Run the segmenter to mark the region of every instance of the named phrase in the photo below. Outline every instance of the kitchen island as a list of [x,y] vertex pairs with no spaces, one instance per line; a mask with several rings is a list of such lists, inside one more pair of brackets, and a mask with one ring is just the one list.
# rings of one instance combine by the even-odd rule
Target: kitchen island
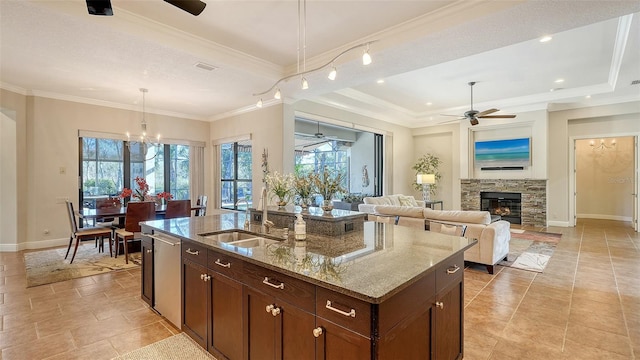
[[399,359],[462,359],[463,341],[463,251],[475,244],[474,240],[381,223],[365,222],[362,230],[348,232],[340,236],[307,235],[306,242],[293,241],[293,231],[285,240],[283,229],[271,229],[270,234],[264,234],[260,225],[246,224],[245,214],[233,213],[201,217],[144,222],[143,230],[153,251],[153,237],[163,233],[181,239],[182,330],[219,359]]

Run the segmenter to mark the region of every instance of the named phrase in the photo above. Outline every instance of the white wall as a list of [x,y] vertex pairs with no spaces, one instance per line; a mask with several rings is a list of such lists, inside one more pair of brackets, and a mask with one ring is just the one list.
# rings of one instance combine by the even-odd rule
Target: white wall
[[607,145],[612,139],[616,139],[616,147],[609,149],[594,150],[590,144],[593,140],[597,146],[601,139],[584,139],[576,141],[576,213],[579,218],[589,218],[631,221],[633,216],[633,198],[630,194],[634,193],[634,137],[619,137],[617,138],[605,138]]
[[[350,149],[351,154],[350,159],[350,177],[349,181],[350,185],[349,192],[353,193],[370,194],[374,194],[374,161],[373,157],[374,145],[374,134],[368,132],[358,133],[356,141],[352,145]],[[366,187],[363,181],[363,166],[366,166],[368,175],[369,183]]]
[[[17,148],[18,174],[18,234],[17,249],[39,248],[67,244],[69,235],[69,227],[64,205],[64,199],[71,199],[77,209],[78,201],[78,131],[83,130],[121,134],[128,130],[137,133],[140,125],[141,113],[132,111],[40,97],[26,96],[12,94],[18,98],[26,98],[24,111],[26,122],[23,134],[20,128],[20,119],[18,114]],[[207,142],[210,123],[146,113],[152,133],[159,132],[166,139],[184,139]],[[210,149],[205,148],[205,170],[209,167],[211,157]],[[23,160],[27,169],[22,172],[20,164]],[[25,213],[20,213],[21,203],[24,203]],[[205,183],[209,183],[211,179],[205,178]],[[25,144],[22,148],[21,141]]]
[[549,140],[549,156],[548,167],[549,175],[547,200],[548,208],[548,225],[568,226],[572,223],[570,219],[570,204],[574,199],[570,195],[571,165],[570,157],[573,152],[571,147],[573,146],[572,138],[598,138],[603,137],[640,134],[640,102],[636,101],[610,105],[598,106],[578,109],[550,112],[548,136]]
[[17,159],[15,111],[8,111],[2,110],[0,113],[0,251],[6,250],[10,250],[16,246],[17,240]]

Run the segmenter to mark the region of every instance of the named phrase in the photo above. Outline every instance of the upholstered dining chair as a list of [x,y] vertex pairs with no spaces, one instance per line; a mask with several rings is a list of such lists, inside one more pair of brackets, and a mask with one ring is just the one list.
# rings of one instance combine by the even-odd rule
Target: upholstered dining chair
[[128,243],[136,240],[140,240],[141,225],[138,223],[155,219],[155,202],[129,202],[127,206],[125,217],[125,225],[124,229],[117,229],[115,232],[115,237],[114,241],[115,247],[115,258],[118,254],[120,241],[123,243],[125,261],[128,265]]
[[461,224],[450,224],[434,221],[429,221],[429,231],[437,232],[455,236],[464,237],[466,230],[467,225]]
[[[119,208],[121,203],[117,199],[111,198],[102,198],[100,199],[95,199],[95,209],[98,210],[114,208]],[[104,227],[108,228],[112,230],[112,237],[114,237],[115,230],[118,228],[117,223],[115,218],[111,217],[107,218],[97,218],[95,221],[95,227]]]
[[164,218],[167,219],[177,218],[184,217],[191,217],[191,200],[171,200],[167,202],[165,214]]
[[206,215],[206,211],[207,201],[208,197],[205,195],[199,195],[197,201],[197,205],[203,207],[201,208],[196,210],[196,216],[204,216]]
[[[67,200],[66,203],[70,227],[70,239],[67,251],[65,257],[66,260],[74,239],[77,240],[76,241],[72,257],[69,263],[73,263],[80,241],[88,239],[92,239],[92,240],[100,238],[100,249],[104,250],[104,239],[105,237],[109,239],[109,244],[111,244],[111,238],[112,233],[111,229],[103,227],[86,227],[78,229],[73,205],[71,201]],[[111,251],[111,245],[110,246],[110,253]]]

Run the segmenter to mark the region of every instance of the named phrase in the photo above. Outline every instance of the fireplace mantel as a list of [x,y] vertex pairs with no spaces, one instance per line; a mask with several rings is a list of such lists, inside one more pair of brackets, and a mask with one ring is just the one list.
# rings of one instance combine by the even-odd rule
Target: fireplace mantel
[[545,227],[547,222],[546,207],[546,195],[547,179],[461,179],[461,210],[480,210],[480,192],[506,192],[521,193],[522,204],[521,205],[521,213],[522,225],[536,226]]

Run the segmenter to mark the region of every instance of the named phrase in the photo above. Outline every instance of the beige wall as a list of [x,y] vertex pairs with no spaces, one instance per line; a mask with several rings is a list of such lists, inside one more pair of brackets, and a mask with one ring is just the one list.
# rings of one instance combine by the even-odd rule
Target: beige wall
[[600,106],[570,110],[549,112],[549,159],[548,166],[549,176],[547,200],[548,204],[548,221],[550,225],[567,226],[571,225],[570,216],[570,204],[574,201],[569,191],[573,186],[570,182],[572,178],[570,174],[573,154],[573,139],[592,138],[640,134],[640,102],[635,101],[611,105]]
[[[33,96],[25,97],[17,95],[26,99],[26,119],[24,148],[18,147],[18,162],[26,162],[26,171],[22,172],[18,164],[19,183],[18,187],[19,211],[21,202],[25,203],[26,215],[18,214],[19,223],[17,245],[17,249],[46,247],[64,244],[68,241],[69,227],[64,205],[64,199],[69,198],[78,208],[78,131],[83,130],[121,134],[128,130],[134,134],[139,132],[141,115],[139,112]],[[207,142],[210,123],[147,113],[146,117],[150,126],[149,133],[159,132],[165,139],[186,139],[194,141]],[[210,146],[205,151],[205,171],[209,168],[211,161]],[[18,143],[20,144],[21,129],[17,129]],[[210,179],[205,176],[205,183],[210,183]],[[3,95],[3,108],[5,100]]]
[[616,146],[609,149],[595,149],[589,144],[592,140],[597,146],[601,139],[581,139],[576,141],[575,155],[576,161],[576,213],[578,218],[591,218],[630,221],[633,216],[633,198],[630,194],[634,193],[634,137],[619,137],[615,138],[604,138],[609,145],[612,139],[616,139]]
[[[0,111],[0,239],[5,239],[14,243],[17,238],[17,159],[16,128],[15,111]],[[0,241],[0,251],[5,241]]]

